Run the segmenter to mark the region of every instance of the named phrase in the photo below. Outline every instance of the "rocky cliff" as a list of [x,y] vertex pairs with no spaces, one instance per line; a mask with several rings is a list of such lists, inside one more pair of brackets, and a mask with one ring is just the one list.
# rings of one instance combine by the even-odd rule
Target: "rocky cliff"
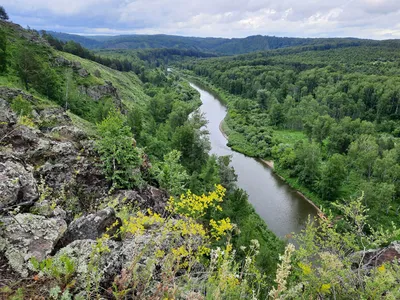
[[[109,193],[109,184],[102,173],[94,146],[93,137],[86,133],[83,126],[78,126],[64,110],[56,106],[41,107],[37,106],[38,99],[18,89],[0,88],[0,258],[0,284],[21,278],[28,278],[33,274],[30,260],[34,257],[39,261],[49,256],[57,256],[68,253],[79,262],[78,274],[82,273],[95,241],[111,226],[115,232],[120,223],[113,208],[107,207],[108,200],[113,199],[115,208],[120,200],[125,205],[131,204],[144,209],[151,207],[155,212],[163,212],[167,197],[166,192],[148,185],[139,190],[119,190]],[[113,279],[129,261],[135,251],[139,251],[146,243],[143,237],[139,240],[131,239],[108,241],[111,252],[105,256],[101,264],[101,272],[105,277],[101,280]],[[32,123],[27,123],[13,111],[10,104],[17,97],[21,97],[32,104]],[[151,167],[149,163],[144,163],[143,168]]]

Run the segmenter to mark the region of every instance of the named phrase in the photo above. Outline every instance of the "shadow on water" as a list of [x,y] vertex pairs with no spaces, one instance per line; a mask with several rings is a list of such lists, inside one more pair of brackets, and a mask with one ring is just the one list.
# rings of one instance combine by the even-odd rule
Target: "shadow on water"
[[257,212],[264,220],[272,231],[278,236],[283,237],[293,232],[298,232],[303,228],[309,216],[315,216],[316,212],[315,208],[305,200],[293,189],[283,181],[269,168],[255,159],[234,151],[226,146],[227,141],[221,132],[219,127],[221,122],[226,116],[226,107],[218,100],[217,96],[212,94],[196,84],[191,83],[191,86],[199,92],[201,97],[202,105],[200,109],[208,121],[207,128],[210,133],[211,153],[219,155],[232,155],[232,164],[238,176],[238,186],[243,189],[248,193],[250,202],[254,207]]

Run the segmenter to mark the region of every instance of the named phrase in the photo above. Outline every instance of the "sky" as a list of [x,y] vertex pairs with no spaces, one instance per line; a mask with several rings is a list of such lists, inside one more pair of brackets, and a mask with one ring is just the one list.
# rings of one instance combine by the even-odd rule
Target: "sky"
[[0,0],[0,4],[6,9],[11,21],[32,28],[87,35],[148,34],[169,34],[206,37],[244,37],[256,34],[297,37],[353,37],[377,39],[400,38],[400,0],[10,0]]

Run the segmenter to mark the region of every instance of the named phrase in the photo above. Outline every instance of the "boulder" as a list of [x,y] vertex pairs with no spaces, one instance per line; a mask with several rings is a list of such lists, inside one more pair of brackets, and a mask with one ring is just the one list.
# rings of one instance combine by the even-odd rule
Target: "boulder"
[[73,126],[60,126],[53,128],[51,131],[52,136],[57,135],[65,139],[68,139],[77,142],[87,138],[87,134],[83,131]]
[[[5,100],[1,98],[0,99],[0,123],[6,123],[2,125],[12,125],[16,123],[17,121],[17,116],[12,110],[8,102]],[[0,137],[1,139],[1,135]]]
[[0,234],[0,251],[4,253],[9,265],[12,269],[23,277],[27,277],[29,273],[29,266],[28,261],[33,257],[40,261],[52,252],[55,245],[67,228],[67,224],[64,220],[57,218],[52,218],[48,219],[42,216],[27,213],[25,214],[18,214],[14,217],[4,217],[0,219],[4,225]]
[[77,70],[79,76],[84,77],[84,78],[89,76],[89,72],[85,69],[84,68],[80,68],[79,70],[78,68],[78,72]]
[[[71,243],[67,246],[59,250],[54,257],[56,260],[62,256],[67,256],[73,261],[76,268],[78,288],[83,288],[82,284],[90,277],[97,282],[100,277],[100,284],[104,287],[110,287],[116,276],[120,275],[123,269],[128,270],[135,266],[136,273],[140,274],[140,271],[150,271],[149,267],[154,273],[156,269],[156,265],[161,263],[162,257],[156,261],[149,259],[154,257],[154,250],[152,245],[161,243],[165,244],[165,250],[169,244],[168,239],[160,233],[155,232],[137,236],[132,236],[122,242],[110,240],[103,241],[101,248],[104,250],[100,254],[94,250],[97,242],[91,239],[77,240]],[[90,271],[90,262],[96,261],[96,278],[92,272],[91,276],[87,276]]]
[[358,267],[361,267],[368,270],[379,266],[385,263],[392,262],[396,261],[400,263],[400,241],[394,241],[388,246],[383,248],[363,251],[360,251],[353,254],[351,258],[352,262]]
[[67,213],[59,206],[53,207],[53,203],[47,200],[43,200],[41,201],[35,202],[34,206],[31,208],[31,212],[35,214],[47,217],[57,217],[66,220],[67,218]]
[[[120,219],[116,217],[114,210],[111,208],[106,208],[96,213],[83,216],[75,220],[69,225],[67,230],[63,236],[60,240],[57,248],[63,247],[71,243],[76,240],[85,240],[89,239],[94,240],[102,236],[103,233],[108,233],[111,237],[119,227],[121,223]],[[111,227],[111,230],[107,232],[107,229]],[[118,224],[116,225],[113,228],[113,224]]]
[[167,192],[152,186],[148,186],[141,191],[131,190],[122,190],[113,195],[113,198],[117,199],[122,205],[129,203],[137,205],[143,209],[151,208],[155,212],[161,214],[164,212],[167,202],[169,198]]
[[[119,100],[119,96],[116,87],[113,86],[111,82],[107,81],[106,81],[104,85],[90,86],[91,87],[81,86],[79,88],[81,92],[82,93],[88,96],[93,99],[93,100],[98,101],[102,98],[108,96],[114,98],[114,100]],[[119,103],[121,101],[118,101],[118,105]]]
[[33,171],[31,167],[22,165],[22,162],[13,156],[2,154],[0,152],[0,209],[24,203],[32,203],[39,197],[37,187],[36,181],[33,176]]

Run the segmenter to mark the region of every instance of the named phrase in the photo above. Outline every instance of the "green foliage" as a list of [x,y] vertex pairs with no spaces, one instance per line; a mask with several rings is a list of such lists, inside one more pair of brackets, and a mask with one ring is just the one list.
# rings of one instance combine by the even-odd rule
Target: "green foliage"
[[64,287],[71,283],[77,267],[71,259],[66,255],[62,255],[57,259],[51,258],[47,258],[39,262],[35,257],[31,258],[30,261],[33,267],[37,272],[41,272],[47,276],[51,278],[56,280],[58,284]]
[[170,194],[176,196],[181,194],[187,189],[187,185],[189,178],[184,167],[179,163],[181,155],[180,151],[174,150],[164,156],[164,161],[159,164],[156,169],[156,178],[160,184],[160,186],[170,192]]
[[3,6],[0,6],[0,20],[7,20],[9,19],[8,15]]
[[20,116],[27,116],[27,117],[31,116],[32,112],[32,106],[30,102],[22,97],[23,96],[19,95],[12,101],[11,106],[11,107],[15,113],[16,113]]
[[[314,221],[310,221],[304,231],[295,238],[299,248],[294,252],[294,260],[281,262],[288,271],[282,275],[284,279],[289,279],[284,289],[280,289],[279,298],[276,294],[272,299],[277,299],[297,297],[305,298],[350,299],[395,299],[400,295],[395,283],[399,278],[399,266],[397,262],[378,265],[370,270],[367,269],[368,260],[358,251],[378,247],[384,245],[400,232],[395,227],[385,232],[370,230],[371,234],[367,235],[365,233],[368,228],[366,211],[368,211],[362,203],[364,199],[360,197],[346,203],[336,205],[342,212],[347,226],[340,230],[330,217]],[[278,283],[282,281],[277,277]]]
[[296,173],[297,171],[299,181],[309,187],[312,187],[319,177],[320,173],[321,153],[319,145],[315,144],[302,143],[296,147],[295,151],[296,159]]
[[331,200],[336,200],[337,196],[338,196],[339,190],[347,174],[346,169],[345,157],[339,154],[335,154],[330,157],[326,163],[322,166],[321,171],[320,179],[318,182],[318,189],[324,199]]
[[[389,226],[390,222],[397,220],[400,209],[400,185],[398,179],[400,162],[395,141],[399,131],[400,94],[394,82],[398,81],[400,74],[399,67],[394,57],[398,57],[398,43],[360,41],[360,43],[327,44],[254,53],[235,57],[224,57],[182,62],[180,66],[188,76],[201,76],[197,80],[217,91],[218,95],[228,106],[228,114],[222,127],[229,138],[229,147],[250,156],[275,160],[275,170],[293,186],[311,198],[319,205],[330,207],[332,201],[360,194],[364,190],[374,223]],[[382,193],[385,186],[387,193]]]
[[107,179],[111,182],[113,188],[131,188],[135,186],[140,186],[142,183],[139,167],[141,163],[141,160],[138,149],[133,144],[133,137],[130,129],[126,124],[126,118],[119,112],[114,110],[109,113],[108,117],[99,124],[98,125],[98,131],[100,138],[96,143],[97,151],[99,152],[102,163],[103,169]]
[[2,30],[0,30],[0,73],[5,72],[7,68],[7,38],[6,33]]

